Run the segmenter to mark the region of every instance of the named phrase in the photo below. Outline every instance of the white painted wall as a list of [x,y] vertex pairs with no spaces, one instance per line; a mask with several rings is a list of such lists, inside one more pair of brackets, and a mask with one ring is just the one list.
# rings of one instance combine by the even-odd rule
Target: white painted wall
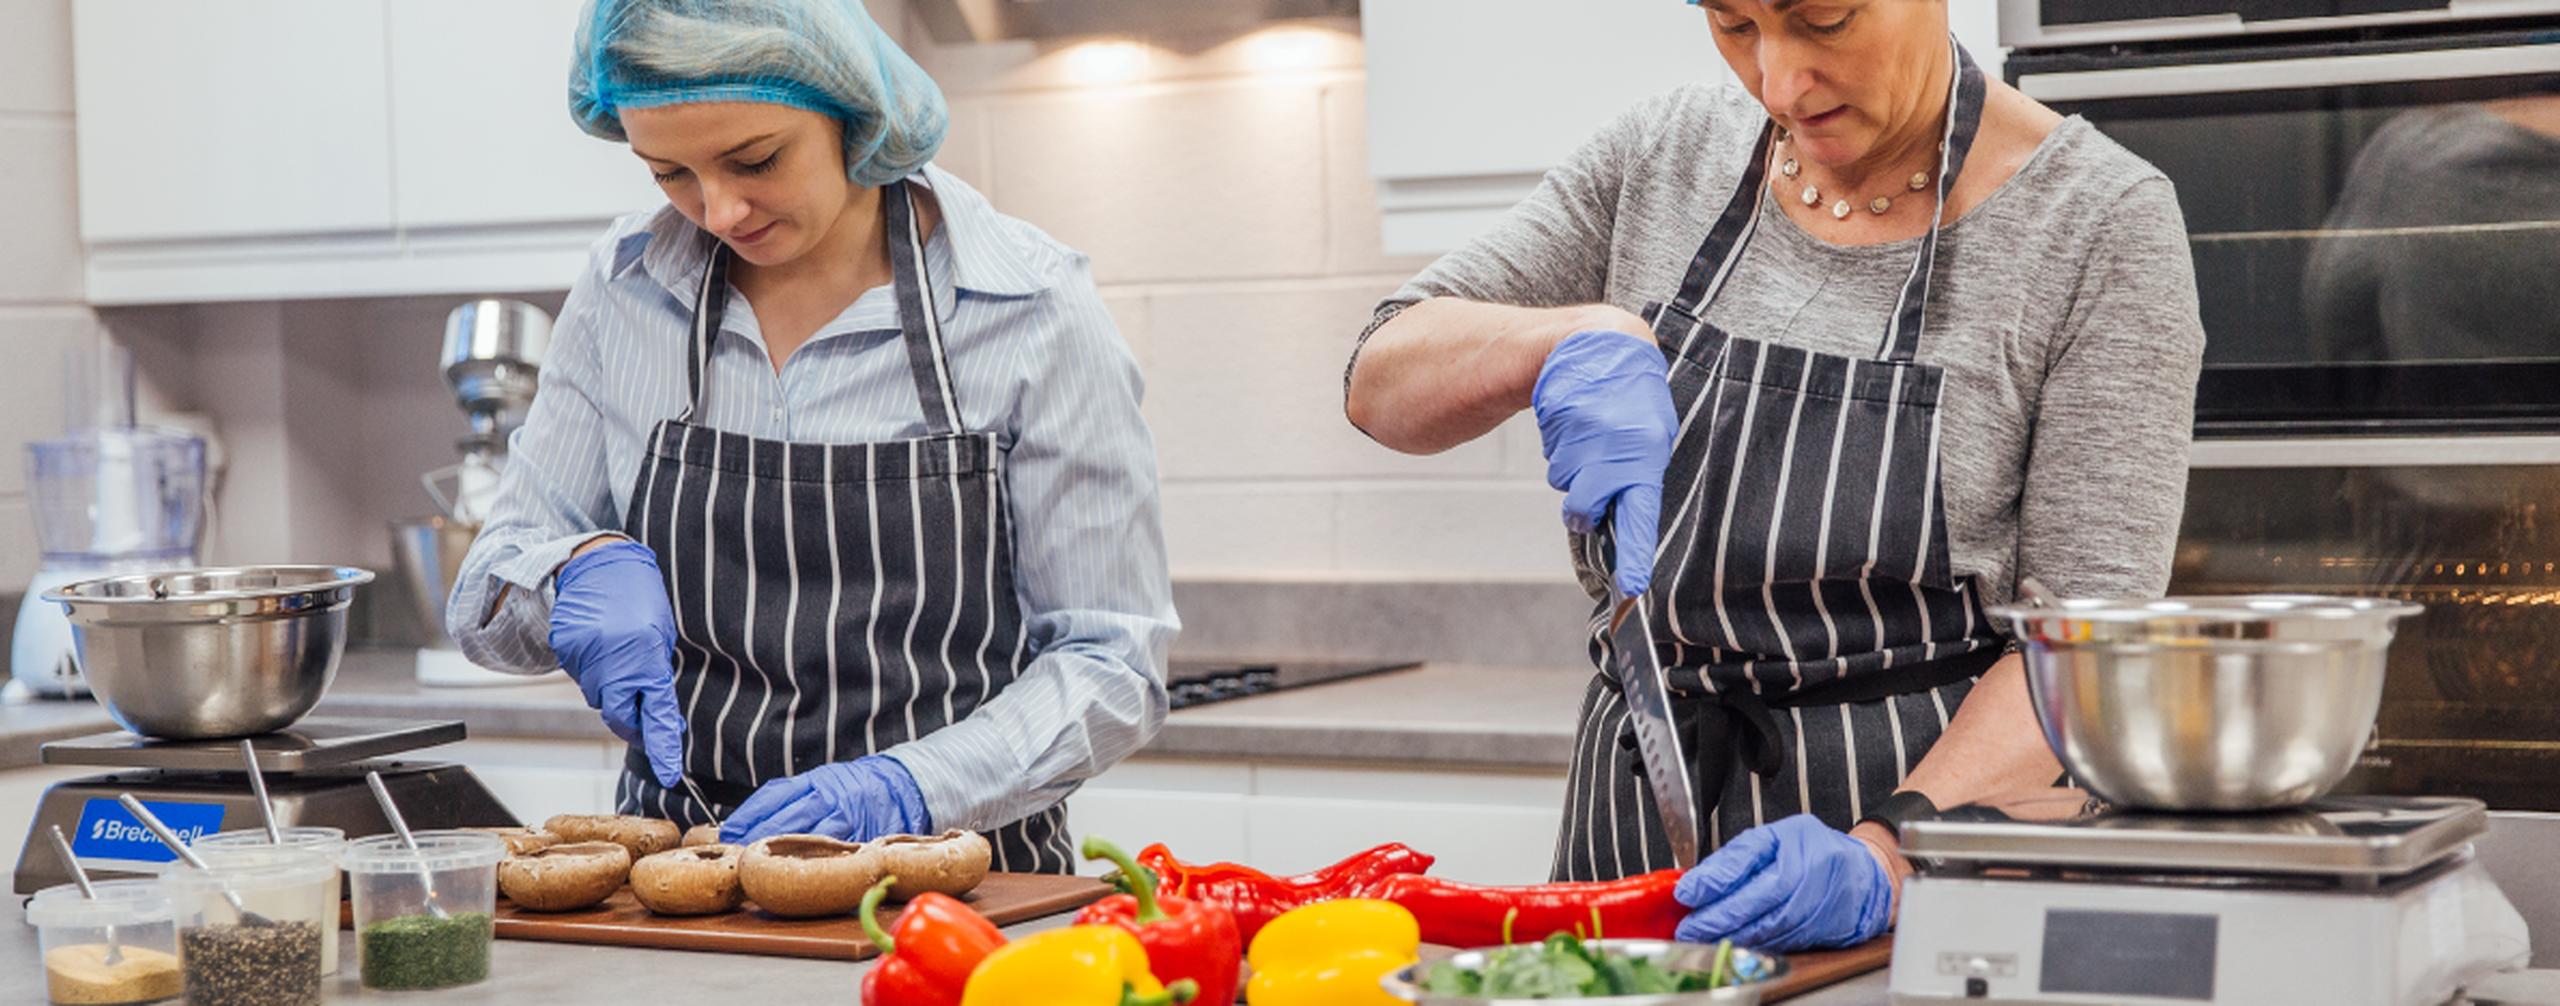
[[0,596],[20,593],[37,565],[37,547],[25,483],[24,444],[62,431],[62,353],[97,337],[98,325],[84,300],[82,251],[78,229],[70,42],[70,0],[13,0],[0,4],[0,194],[0,307],[0,397]]

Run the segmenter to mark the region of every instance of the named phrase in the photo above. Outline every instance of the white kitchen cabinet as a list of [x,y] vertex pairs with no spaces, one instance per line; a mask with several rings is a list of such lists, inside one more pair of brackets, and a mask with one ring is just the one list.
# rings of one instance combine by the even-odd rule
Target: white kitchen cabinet
[[394,163],[396,217],[403,228],[438,228],[579,221],[597,224],[663,201],[647,170],[623,145],[589,137],[571,121],[566,98],[572,43],[583,0],[389,0],[389,115]]
[[73,19],[81,228],[90,244],[387,230],[393,223],[381,0],[227,0],[221,3],[172,3],[165,0],[76,0]]
[[[1369,169],[1378,182],[1383,251],[1392,254],[1435,254],[1455,248],[1490,226],[1607,121],[1644,99],[1693,81],[1730,79],[1700,8],[1672,0],[1588,0],[1564,6],[1543,0],[1362,0],[1362,20],[1367,63]],[[1956,33],[1992,76],[2000,74],[1996,0],[1951,0],[1950,17]]]

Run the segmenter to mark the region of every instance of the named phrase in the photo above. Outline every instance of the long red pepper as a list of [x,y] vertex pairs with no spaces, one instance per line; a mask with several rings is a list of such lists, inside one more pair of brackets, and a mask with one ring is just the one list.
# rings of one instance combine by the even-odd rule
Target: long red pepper
[[895,878],[885,878],[867,892],[860,906],[860,921],[866,934],[883,955],[866,975],[861,988],[862,1006],[959,1006],[970,975],[987,956],[1006,942],[991,922],[958,900],[936,893],[926,893],[909,901],[897,920],[895,934],[881,930],[877,909]]
[[1600,882],[1580,882],[1504,887],[1476,885],[1417,875],[1395,875],[1373,883],[1356,895],[1393,902],[1414,913],[1424,942],[1459,947],[1491,946],[1503,942],[1506,917],[1517,911],[1512,930],[1533,936],[1598,927],[1609,937],[1671,939],[1687,911],[1672,894],[1683,871],[1674,869]]
[[1244,944],[1232,913],[1223,906],[1160,893],[1154,878],[1116,845],[1100,838],[1087,837],[1081,850],[1086,859],[1107,859],[1116,864],[1132,886],[1132,893],[1112,895],[1087,907],[1076,916],[1076,924],[1115,926],[1133,934],[1146,951],[1150,972],[1168,987],[1186,978],[1198,984],[1198,1003],[1233,1004],[1242,966]]
[[1160,843],[1145,847],[1136,858],[1138,864],[1157,877],[1160,892],[1225,907],[1233,914],[1242,940],[1248,945],[1264,925],[1288,911],[1313,902],[1359,896],[1361,889],[1393,875],[1426,873],[1436,859],[1399,843],[1387,843],[1364,851],[1313,872],[1279,878],[1253,868],[1231,863],[1190,864],[1177,859]]

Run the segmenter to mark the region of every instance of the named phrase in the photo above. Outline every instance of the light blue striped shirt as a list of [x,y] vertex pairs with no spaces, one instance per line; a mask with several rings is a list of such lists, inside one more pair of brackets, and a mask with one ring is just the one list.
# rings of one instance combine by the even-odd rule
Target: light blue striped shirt
[[[952,726],[886,750],[915,775],[937,827],[994,828],[1043,810],[1147,742],[1165,716],[1164,657],[1179,627],[1171,600],[1152,437],[1141,416],[1142,379],[1093,283],[1086,259],[1029,224],[998,214],[981,195],[945,171],[924,172],[942,213],[926,256],[959,406],[969,429],[995,433],[1008,450],[1018,598],[1037,657],[1004,692]],[[461,569],[446,617],[465,654],[484,666],[535,673],[557,665],[547,643],[553,574],[580,543],[622,526],[651,427],[684,411],[691,320],[705,250],[694,227],[670,207],[623,218],[600,240],[558,319],[531,414],[511,442],[511,458],[484,529]],[[855,444],[925,437],[926,424],[900,332],[894,289],[870,289],[774,371],[750,305],[733,288],[694,420],[714,429],[774,440]]]

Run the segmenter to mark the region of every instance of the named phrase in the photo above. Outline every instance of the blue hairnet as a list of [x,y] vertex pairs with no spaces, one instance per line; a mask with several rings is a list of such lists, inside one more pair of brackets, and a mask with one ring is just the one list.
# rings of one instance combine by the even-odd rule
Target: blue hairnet
[[948,114],[940,89],[873,21],[859,0],[588,0],[576,44],[569,89],[571,113],[586,133],[627,143],[620,110],[692,102],[764,102],[799,108],[834,117],[842,123],[848,176],[858,184],[877,187],[910,175],[934,156],[947,130]]

